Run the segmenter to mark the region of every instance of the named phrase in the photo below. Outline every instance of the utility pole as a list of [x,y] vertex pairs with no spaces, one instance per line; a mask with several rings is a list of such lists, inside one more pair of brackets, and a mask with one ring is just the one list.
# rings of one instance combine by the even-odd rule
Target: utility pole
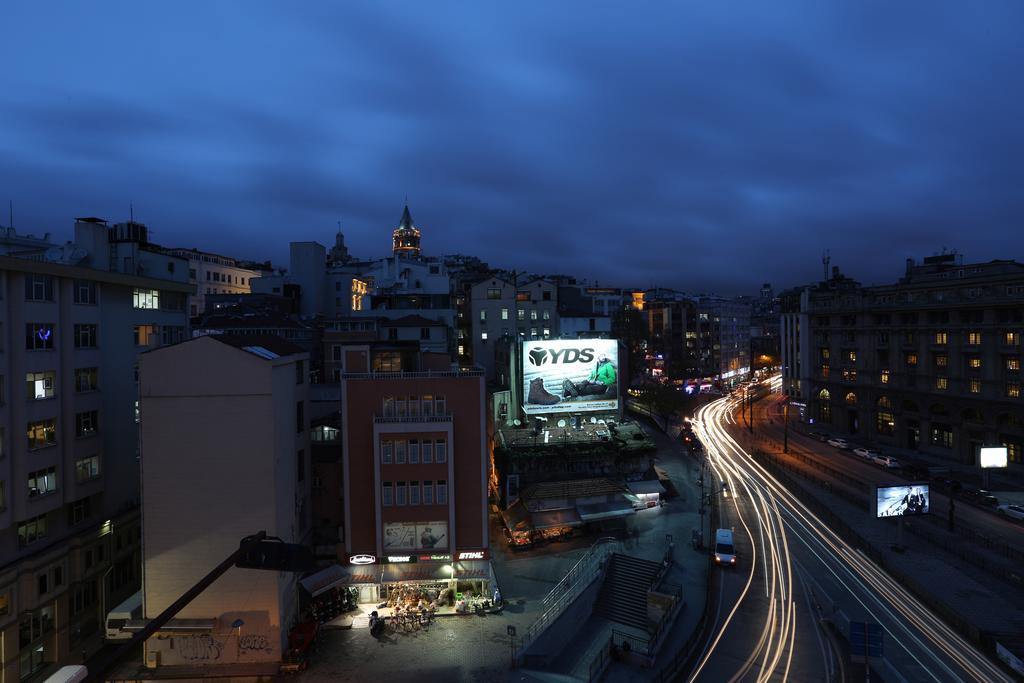
[[748,405],[748,425],[750,433],[753,433],[753,423],[752,400],[752,393],[748,387],[747,391]]
[[789,405],[788,396],[784,404],[784,444],[783,452],[788,453],[788,419],[789,412],[788,407]]

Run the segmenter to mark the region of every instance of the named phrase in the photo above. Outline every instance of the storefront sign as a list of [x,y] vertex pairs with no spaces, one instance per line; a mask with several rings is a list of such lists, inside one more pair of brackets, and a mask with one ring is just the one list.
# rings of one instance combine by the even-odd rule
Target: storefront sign
[[437,561],[450,562],[452,558],[450,554],[435,554],[431,555],[420,555],[419,558],[420,561]]
[[350,564],[359,565],[372,564],[376,562],[376,557],[372,555],[364,554],[351,555],[349,559]]
[[417,558],[414,556],[406,555],[402,555],[396,556],[392,555],[385,558],[388,563],[406,563],[415,562]]
[[484,555],[483,551],[475,551],[473,552],[460,552],[457,559],[462,560],[484,559]]

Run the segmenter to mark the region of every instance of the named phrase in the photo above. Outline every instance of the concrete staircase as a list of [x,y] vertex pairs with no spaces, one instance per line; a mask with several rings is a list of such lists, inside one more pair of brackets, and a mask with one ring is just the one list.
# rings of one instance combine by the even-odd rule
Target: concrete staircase
[[594,607],[594,612],[610,621],[629,626],[645,632],[649,632],[647,596],[662,567],[659,563],[616,553],[611,556],[605,578]]

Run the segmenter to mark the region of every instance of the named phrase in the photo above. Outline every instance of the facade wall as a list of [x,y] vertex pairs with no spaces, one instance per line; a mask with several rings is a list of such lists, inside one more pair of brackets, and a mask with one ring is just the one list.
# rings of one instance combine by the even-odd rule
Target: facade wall
[[809,329],[809,362],[803,374],[809,385],[810,418],[874,443],[921,450],[967,464],[976,464],[977,448],[982,445],[1007,444],[1012,462],[1021,463],[1024,440],[1024,401],[1021,397],[1021,338],[1024,334],[1024,268],[1009,261],[943,268],[908,267],[908,277],[896,285],[867,288],[820,288],[811,292],[805,308]]
[[[153,253],[140,249],[131,274],[43,261],[4,258],[0,273],[0,448],[0,617],[4,676],[16,680],[23,672],[79,661],[82,651],[95,651],[105,612],[137,590],[140,578],[137,439],[135,362],[138,353],[150,347],[136,344],[135,325],[154,325],[161,330],[146,342],[156,344],[188,335],[184,303],[188,285],[180,281],[138,277],[137,270],[170,273],[169,262],[183,267],[184,262],[161,255],[152,263],[145,259]],[[55,427],[53,443],[30,444],[27,436],[29,423],[51,420]],[[28,325],[40,324],[52,348],[29,348]],[[86,347],[76,342],[76,325],[96,326]],[[26,300],[26,280],[41,284],[44,300]],[[135,289],[160,292],[155,298],[133,296]],[[18,627],[25,620],[30,638],[22,643]],[[105,226],[97,226],[96,237],[101,243],[107,234]],[[90,293],[75,302],[78,286]],[[139,308],[136,304],[155,302],[156,308]],[[79,432],[79,416],[95,413],[83,421]]]
[[558,287],[553,283],[541,278],[515,286],[510,282],[499,278],[488,278],[472,286],[470,298],[470,313],[472,321],[471,340],[458,340],[458,344],[472,343],[474,364],[483,368],[489,381],[495,379],[500,373],[497,368],[496,349],[500,348],[499,341],[505,337],[520,341],[557,338],[560,332],[558,309]]
[[[143,355],[141,362],[144,539],[145,543],[144,609],[148,618],[156,615],[238,547],[240,539],[262,530],[287,542],[302,542],[308,526],[310,466],[307,427],[297,428],[297,401],[308,403],[308,382],[297,384],[296,355],[270,361],[204,336],[189,343]],[[196,635],[150,638],[146,650],[159,652],[161,665],[270,661],[279,660],[296,613],[294,574],[232,568],[177,615],[181,618],[217,620],[212,632]],[[240,629],[230,626],[238,618],[245,623]],[[302,480],[297,460],[303,458]]]
[[[385,549],[385,525],[389,523],[445,521],[445,539],[440,539],[434,549],[484,549],[488,543],[486,484],[487,462],[482,373],[408,373],[398,378],[378,375],[348,376],[343,379],[342,389],[346,551],[351,554],[366,553],[380,556]],[[404,441],[406,450],[411,439],[446,442],[446,463],[424,464],[409,464],[407,450],[405,464],[398,464],[396,441]],[[397,485],[393,490],[391,506],[384,501],[383,484],[408,482],[429,482],[435,485],[432,505],[425,504],[422,492],[419,505],[409,504],[408,491],[405,505],[397,505]],[[421,398],[428,395],[435,398],[433,416],[422,415],[422,400],[418,417],[386,406],[386,398]],[[437,504],[436,483],[443,479],[447,488],[447,504]],[[382,462],[386,442],[392,444],[390,464]],[[444,409],[438,410],[437,397],[444,397]]]

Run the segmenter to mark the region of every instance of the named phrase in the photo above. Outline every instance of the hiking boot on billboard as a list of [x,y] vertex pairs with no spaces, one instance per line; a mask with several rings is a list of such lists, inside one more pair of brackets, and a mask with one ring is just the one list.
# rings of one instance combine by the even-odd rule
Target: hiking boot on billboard
[[565,379],[562,386],[563,392],[563,396],[566,398],[575,398],[579,396],[579,392],[577,388],[573,382],[569,379]]
[[561,400],[556,396],[550,393],[545,389],[542,378],[538,377],[530,381],[530,388],[527,399],[527,404],[546,405],[552,405],[557,403]]

